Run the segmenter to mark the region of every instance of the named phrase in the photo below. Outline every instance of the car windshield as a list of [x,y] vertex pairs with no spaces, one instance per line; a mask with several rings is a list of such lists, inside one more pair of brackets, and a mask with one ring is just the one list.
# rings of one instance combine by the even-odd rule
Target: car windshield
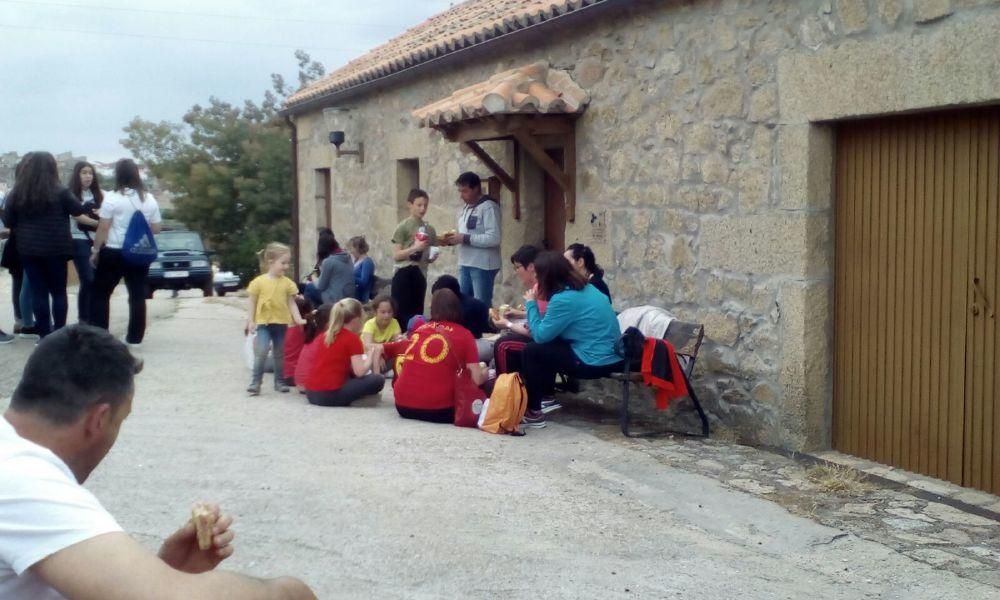
[[175,251],[182,250],[200,252],[204,251],[203,245],[199,235],[192,232],[187,232],[183,233],[164,233],[155,237],[159,251]]

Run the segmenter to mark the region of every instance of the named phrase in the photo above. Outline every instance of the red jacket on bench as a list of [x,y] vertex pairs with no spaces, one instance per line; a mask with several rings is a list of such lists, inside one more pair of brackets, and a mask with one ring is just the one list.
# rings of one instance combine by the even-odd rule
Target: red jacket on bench
[[646,338],[644,344],[641,371],[643,383],[652,387],[656,388],[656,410],[665,410],[673,399],[686,397],[689,393],[674,347],[668,342],[662,339]]

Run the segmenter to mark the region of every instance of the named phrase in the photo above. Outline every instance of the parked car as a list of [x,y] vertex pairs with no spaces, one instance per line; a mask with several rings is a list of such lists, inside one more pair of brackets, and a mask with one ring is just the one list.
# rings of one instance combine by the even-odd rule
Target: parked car
[[241,286],[240,278],[231,271],[215,271],[214,276],[214,288],[217,295],[221,297],[225,296],[229,292],[233,292],[238,290]]
[[151,263],[147,282],[146,295],[149,299],[157,289],[181,290],[188,289],[200,289],[206,297],[213,294],[213,272],[210,261],[199,234],[193,231],[171,230],[155,235],[159,254],[156,261]]

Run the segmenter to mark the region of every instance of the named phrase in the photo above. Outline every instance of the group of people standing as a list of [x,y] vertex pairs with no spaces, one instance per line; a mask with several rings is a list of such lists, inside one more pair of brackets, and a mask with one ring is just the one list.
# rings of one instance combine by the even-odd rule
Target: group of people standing
[[[129,321],[126,342],[133,347],[140,345],[146,332],[145,291],[148,267],[131,264],[123,258],[122,249],[130,220],[136,212],[142,214],[154,234],[159,232],[162,220],[157,201],[146,191],[136,162],[128,159],[119,160],[114,167],[114,191],[102,192],[94,165],[84,161],[77,163],[67,185],[60,183],[56,159],[49,152],[33,152],[25,155],[16,167],[14,186],[2,202],[3,235],[6,239],[0,264],[9,270],[14,280],[13,295],[16,334],[43,338],[66,324],[68,309],[67,279],[69,261],[73,260],[79,281],[78,321],[108,329],[110,299],[116,286],[124,277],[129,297]],[[11,342],[13,337],[4,333],[0,342]]]
[[[455,390],[460,377],[488,387],[490,361],[499,372],[521,372],[527,390],[529,405],[524,425],[544,428],[546,413],[559,407],[553,397],[557,373],[569,379],[601,378],[623,367],[615,349],[619,328],[610,293],[591,248],[573,243],[563,254],[524,245],[510,257],[515,274],[524,285],[524,309],[491,310],[495,280],[500,270],[501,212],[498,202],[483,193],[479,176],[464,172],[455,183],[464,203],[457,215],[457,228],[442,235],[425,219],[430,198],[424,190],[413,189],[406,198],[410,215],[396,227],[392,239],[395,266],[390,295],[376,297],[370,306],[375,315],[366,321],[362,304],[369,300],[374,267],[363,238],[352,238],[344,252],[329,229],[320,232],[317,268],[296,301],[297,286],[284,275],[291,257],[288,247],[272,243],[265,254],[264,273],[251,284],[248,330],[257,330],[256,363],[248,392],[259,395],[267,349],[273,345],[276,365],[275,390],[286,391],[296,384],[314,405],[343,407],[364,396],[382,391],[387,373],[394,373],[393,389],[397,411],[404,417],[445,423],[453,420]],[[458,247],[458,276],[443,275],[433,284],[429,317],[424,316],[428,266],[437,260],[440,247]],[[495,342],[483,339],[489,333],[500,333]]]

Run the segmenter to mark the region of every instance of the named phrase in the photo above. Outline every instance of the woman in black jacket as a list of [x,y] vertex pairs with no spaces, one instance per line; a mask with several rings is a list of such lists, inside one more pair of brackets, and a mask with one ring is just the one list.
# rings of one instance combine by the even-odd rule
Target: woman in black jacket
[[[70,225],[74,246],[73,260],[79,280],[78,301],[78,320],[82,323],[88,323],[94,277],[94,271],[91,258],[95,228],[80,224],[71,218]],[[97,212],[103,200],[103,194],[100,188],[96,171],[91,163],[81,161],[76,164],[68,186],[71,192],[82,202],[86,215],[95,221],[99,219]]]
[[57,164],[53,155],[47,152],[35,152],[28,160],[5,204],[7,224],[15,233],[15,243],[25,272],[31,283],[33,309],[38,335],[43,337],[66,324],[68,306],[66,286],[67,264],[74,252],[68,217],[74,217],[83,224],[97,226],[97,221],[85,216],[82,204],[59,180]]
[[603,279],[604,271],[596,262],[596,258],[591,248],[582,244],[575,243],[570,245],[564,254],[565,258],[570,262],[576,272],[583,276],[588,282],[608,297],[609,303],[612,300],[609,288]]

